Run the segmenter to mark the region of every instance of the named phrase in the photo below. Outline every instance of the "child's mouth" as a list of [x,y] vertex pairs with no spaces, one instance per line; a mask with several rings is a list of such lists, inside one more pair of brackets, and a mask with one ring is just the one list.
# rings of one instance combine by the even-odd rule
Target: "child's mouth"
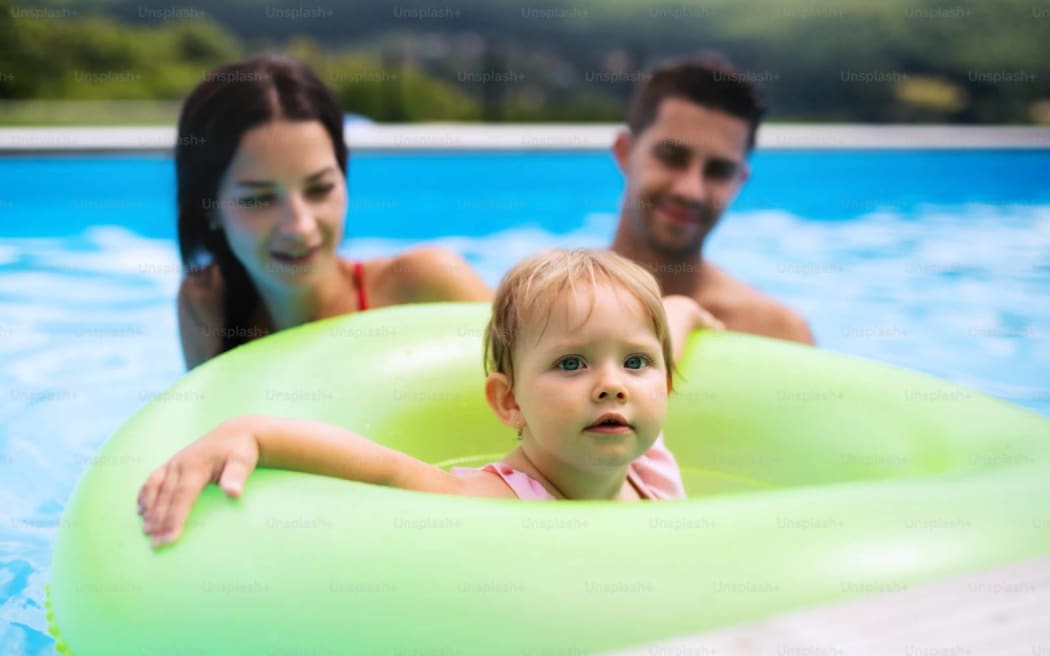
[[625,418],[616,414],[600,416],[596,421],[584,429],[585,431],[606,434],[616,434],[630,432],[632,428]]

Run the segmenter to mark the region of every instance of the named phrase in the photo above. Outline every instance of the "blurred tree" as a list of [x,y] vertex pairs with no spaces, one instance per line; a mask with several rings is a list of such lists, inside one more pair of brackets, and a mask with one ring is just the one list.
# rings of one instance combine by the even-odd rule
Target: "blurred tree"
[[[484,117],[491,120],[580,121],[621,119],[632,81],[594,77],[595,72],[633,74],[665,58],[706,49],[720,49],[767,93],[772,120],[1022,122],[1042,120],[1050,93],[1050,64],[1045,45],[1050,39],[1050,0],[952,0],[848,0],[706,1],[692,4],[677,0],[575,0],[569,5],[542,0],[523,6],[516,0],[457,0],[454,7],[431,7],[440,17],[409,16],[382,0],[354,0],[352,12],[334,3],[325,19],[273,20],[272,11],[299,9],[297,0],[271,0],[264,12],[254,0],[228,0],[196,12],[194,21],[169,21],[172,7],[157,0],[76,0],[77,16],[56,21],[13,16],[13,0],[0,1],[0,98],[108,97],[169,98],[184,93],[204,68],[247,52],[283,47],[297,34],[309,34],[316,50],[343,62],[331,70],[332,82],[346,105],[380,120],[436,120]],[[469,74],[496,68],[519,71],[524,77],[511,83],[483,83]],[[123,69],[142,74],[139,84],[90,74]],[[74,0],[37,0],[34,7],[64,8]]]
[[345,110],[379,120],[394,122],[430,120],[476,120],[481,116],[478,103],[453,85],[433,77],[394,54],[392,47],[382,59],[346,52],[327,52],[311,39],[299,36],[288,44],[284,51],[309,65],[333,90]]

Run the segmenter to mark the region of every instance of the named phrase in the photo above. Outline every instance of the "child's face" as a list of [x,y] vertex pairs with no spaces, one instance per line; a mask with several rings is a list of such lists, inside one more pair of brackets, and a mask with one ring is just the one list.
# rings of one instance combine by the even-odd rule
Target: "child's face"
[[[526,327],[514,349],[515,375],[514,396],[525,422],[523,448],[543,450],[546,457],[576,468],[590,470],[626,466],[650,448],[663,428],[668,394],[667,375],[662,346],[641,303],[627,292],[605,284],[596,287],[580,286],[575,294],[565,290],[554,304],[545,331],[541,319]],[[614,420],[612,425],[599,425],[606,415]]]

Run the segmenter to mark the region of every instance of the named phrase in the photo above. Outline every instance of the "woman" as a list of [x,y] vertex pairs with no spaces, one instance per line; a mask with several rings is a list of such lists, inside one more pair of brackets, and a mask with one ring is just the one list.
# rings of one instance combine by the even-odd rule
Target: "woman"
[[346,172],[348,154],[343,135],[343,113],[328,87],[305,66],[291,59],[269,56],[233,63],[210,72],[187,99],[181,112],[175,151],[180,255],[187,274],[178,293],[178,316],[184,356],[188,369],[253,338],[315,320],[372,308],[411,302],[489,300],[492,292],[456,253],[433,247],[415,249],[396,256],[352,263],[339,257],[336,250],[342,240],[347,202]]

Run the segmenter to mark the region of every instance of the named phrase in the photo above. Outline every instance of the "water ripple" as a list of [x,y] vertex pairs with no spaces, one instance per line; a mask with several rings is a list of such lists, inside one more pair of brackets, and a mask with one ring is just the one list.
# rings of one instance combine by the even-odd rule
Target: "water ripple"
[[[919,212],[896,212],[891,205],[863,217],[816,221],[781,211],[743,211],[726,218],[705,249],[714,261],[739,277],[795,307],[808,318],[821,346],[945,377],[1050,415],[1050,304],[1045,302],[1050,285],[1050,206],[926,206]],[[0,400],[0,524],[0,643],[21,653],[50,653],[42,607],[51,549],[65,499],[103,441],[151,397],[182,375],[174,307],[179,271],[173,242],[144,238],[124,228],[95,227],[68,238],[4,240],[0,252],[0,378],[8,391]],[[528,221],[490,235],[445,237],[434,241],[463,254],[493,287],[512,262],[545,247],[607,246],[617,220],[613,214],[593,213],[568,231],[553,232]],[[410,239],[361,238],[347,243],[347,253],[359,258],[391,254],[418,244]]]

